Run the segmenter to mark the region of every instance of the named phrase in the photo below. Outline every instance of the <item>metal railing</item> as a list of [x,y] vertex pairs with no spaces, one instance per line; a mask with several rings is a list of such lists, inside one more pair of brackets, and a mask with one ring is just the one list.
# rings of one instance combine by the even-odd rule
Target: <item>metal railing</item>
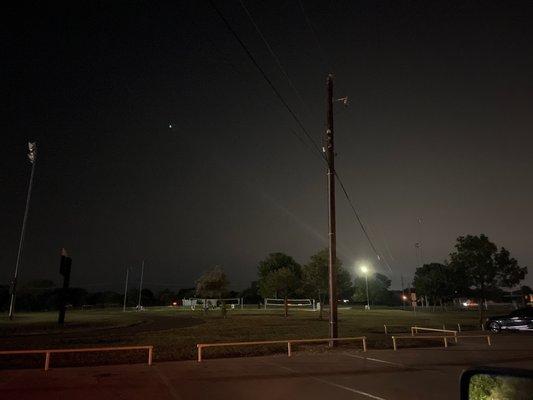
[[437,339],[442,339],[445,348],[449,347],[448,346],[448,339],[454,338],[456,343],[458,339],[471,338],[486,338],[488,346],[491,346],[492,344],[490,335],[466,335],[462,336],[438,335],[427,335],[421,336],[407,335],[404,336],[391,336],[393,343],[393,347],[395,352],[397,349],[397,341],[401,339],[409,340],[428,339],[432,340]]
[[420,332],[418,331],[438,332],[448,333],[452,334],[455,339],[456,344],[457,342],[457,331],[455,330],[440,329],[423,327],[413,326],[411,328],[411,336],[414,336]]
[[18,350],[0,351],[0,355],[8,355],[31,354],[45,354],[45,360],[44,369],[45,371],[49,370],[50,366],[51,356],[54,353],[67,353],[90,352],[118,351],[133,350],[148,350],[148,365],[152,365],[153,355],[153,346],[124,346],[122,347],[113,347],[91,348],[85,348],[77,349],[79,348],[61,349],[47,349],[25,350]]
[[259,345],[282,344],[286,344],[288,357],[291,357],[292,353],[292,344],[327,342],[344,341],[362,341],[363,351],[367,352],[366,336],[362,336],[360,337],[334,338],[334,339],[329,338],[319,339],[294,339],[267,341],[234,342],[212,343],[207,343],[197,344],[197,361],[202,363],[202,349],[210,347],[225,347],[236,346]]

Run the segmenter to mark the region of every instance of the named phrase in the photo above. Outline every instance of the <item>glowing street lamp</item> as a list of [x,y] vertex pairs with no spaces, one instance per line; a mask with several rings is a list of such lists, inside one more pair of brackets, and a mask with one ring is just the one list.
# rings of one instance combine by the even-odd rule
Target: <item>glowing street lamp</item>
[[368,279],[368,274],[369,270],[367,266],[364,265],[360,267],[361,272],[364,274],[365,278],[366,289],[367,303],[366,309],[370,310],[369,298]]

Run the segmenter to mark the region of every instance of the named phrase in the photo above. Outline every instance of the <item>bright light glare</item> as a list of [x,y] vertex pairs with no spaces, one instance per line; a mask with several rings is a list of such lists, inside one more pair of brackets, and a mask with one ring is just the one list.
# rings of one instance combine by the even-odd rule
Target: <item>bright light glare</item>
[[366,274],[368,271],[368,267],[366,266],[361,266],[360,269],[362,273]]

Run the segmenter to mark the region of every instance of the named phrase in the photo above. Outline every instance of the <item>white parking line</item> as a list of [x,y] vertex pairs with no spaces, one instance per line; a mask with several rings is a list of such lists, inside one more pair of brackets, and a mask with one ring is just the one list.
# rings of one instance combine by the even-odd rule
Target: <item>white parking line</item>
[[[378,396],[355,389],[332,382],[318,377],[310,376],[309,378],[322,383],[335,387],[354,393],[371,398],[377,400],[387,400],[383,398]],[[290,371],[290,372],[299,373],[297,370],[284,366],[273,363],[263,362],[266,364]]]
[[365,357],[345,352],[343,354],[350,357],[362,359],[376,362],[393,365],[402,367],[406,367],[405,366],[404,364],[387,361],[369,357]]

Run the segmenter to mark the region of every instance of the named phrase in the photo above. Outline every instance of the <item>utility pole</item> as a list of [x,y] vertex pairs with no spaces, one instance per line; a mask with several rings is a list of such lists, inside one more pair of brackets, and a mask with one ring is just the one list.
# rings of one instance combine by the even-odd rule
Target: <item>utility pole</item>
[[29,210],[31,196],[34,177],[35,167],[37,159],[37,147],[36,142],[29,142],[28,145],[29,152],[28,157],[32,165],[28,189],[27,194],[25,210],[23,219],[21,232],[15,269],[14,276],[11,287],[11,291],[9,313],[9,318],[11,321],[14,317],[14,313],[18,273],[22,258],[23,249],[25,232]]
[[[336,287],[337,281],[335,265],[336,259],[336,226],[335,203],[335,174],[334,159],[335,155],[334,148],[333,107],[333,76],[329,74],[326,81],[326,146],[325,150],[328,167],[327,175],[328,179],[329,229],[329,261],[328,265],[329,273],[329,303],[330,307],[329,320],[329,336],[333,339],[338,337],[337,314],[337,296]],[[332,347],[335,345],[335,341],[330,341],[328,346]]]
[[124,313],[126,311],[127,293],[128,284],[129,274],[129,268],[128,266],[126,270],[125,285],[124,298],[123,305],[123,309]]
[[140,310],[142,306],[141,305],[141,298],[143,281],[144,267],[145,260],[142,261],[141,271],[141,275],[139,291],[139,295],[137,309]]

